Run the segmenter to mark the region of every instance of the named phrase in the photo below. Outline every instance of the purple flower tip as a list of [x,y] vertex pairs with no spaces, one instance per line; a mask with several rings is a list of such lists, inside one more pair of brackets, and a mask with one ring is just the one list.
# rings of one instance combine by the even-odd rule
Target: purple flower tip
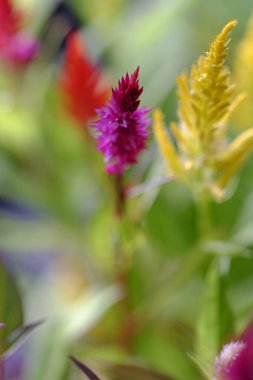
[[146,144],[149,133],[147,127],[151,124],[151,120],[147,118],[149,108],[139,108],[140,101],[139,98],[143,91],[143,87],[139,87],[139,81],[138,77],[139,71],[139,66],[130,77],[128,73],[118,81],[118,86],[112,90],[112,95],[109,103],[104,107],[97,110],[97,113],[100,118],[91,125],[97,130],[97,134],[98,149],[103,153],[106,170],[109,174],[116,175],[122,175],[125,169],[130,165],[136,163],[139,153],[146,148]]
[[5,324],[4,323],[0,323],[0,328],[5,327]]

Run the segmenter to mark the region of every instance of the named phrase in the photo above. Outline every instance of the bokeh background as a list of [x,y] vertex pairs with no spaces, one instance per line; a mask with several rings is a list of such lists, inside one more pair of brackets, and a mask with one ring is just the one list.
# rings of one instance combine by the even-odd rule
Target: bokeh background
[[[44,320],[15,353],[15,364],[8,365],[14,369],[7,379],[46,380],[80,379],[84,376],[69,362],[68,355],[72,354],[98,370],[116,363],[142,365],[178,379],[201,379],[200,374],[190,356],[194,346],[194,330],[201,302],[204,275],[211,256],[222,255],[226,293],[231,312],[226,339],[242,328],[251,319],[253,304],[253,262],[251,249],[253,242],[253,191],[252,158],[248,160],[239,177],[233,182],[227,199],[220,204],[211,203],[212,237],[202,248],[204,259],[195,271],[195,252],[200,247],[199,217],[190,191],[183,184],[169,183],[132,197],[128,202],[128,221],[120,226],[114,214],[113,182],[104,171],[102,159],[87,133],[89,120],[84,124],[78,122],[64,105],[61,82],[66,54],[67,38],[71,31],[79,29],[85,53],[97,66],[108,87],[115,86],[119,78],[127,72],[131,73],[140,65],[140,80],[144,88],[142,103],[153,109],[158,106],[162,108],[168,122],[177,118],[176,78],[183,70],[187,72],[228,20],[236,18],[240,22],[232,34],[227,62],[234,74],[237,61],[236,54],[239,42],[244,36],[253,7],[251,0],[156,0],[80,0],[58,1],[17,0],[12,2],[24,15],[24,30],[38,40],[37,56],[25,66],[16,66],[2,59],[0,73],[0,247],[2,263],[11,275],[11,279],[1,283],[1,303],[6,297],[11,301],[9,308],[24,324]],[[153,181],[163,175],[165,169],[151,133],[149,147],[142,155],[138,164],[128,171],[126,182],[130,187]],[[118,250],[121,245],[126,253],[127,280],[122,288],[117,271]],[[231,122],[231,135],[240,129],[240,116]],[[15,281],[19,296],[12,296],[8,281]],[[16,297],[21,299],[23,313],[15,302]],[[137,329],[131,321],[135,316],[139,320]],[[6,315],[2,304],[0,315],[3,320]],[[178,270],[184,260],[183,271]]]

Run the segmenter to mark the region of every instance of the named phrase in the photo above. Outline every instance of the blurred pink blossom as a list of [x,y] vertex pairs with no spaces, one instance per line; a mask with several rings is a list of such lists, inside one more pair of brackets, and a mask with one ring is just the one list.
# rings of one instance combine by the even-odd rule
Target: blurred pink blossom
[[0,56],[10,62],[16,65],[22,65],[27,63],[32,60],[35,56],[37,52],[38,47],[38,43],[36,39],[29,34],[25,33],[22,29],[22,17],[21,13],[15,10],[11,4],[10,0],[0,0]]

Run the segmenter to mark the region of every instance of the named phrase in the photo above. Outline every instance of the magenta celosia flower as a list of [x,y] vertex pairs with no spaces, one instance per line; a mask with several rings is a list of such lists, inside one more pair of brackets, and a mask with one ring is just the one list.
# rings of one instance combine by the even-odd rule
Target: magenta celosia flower
[[253,324],[250,324],[243,334],[240,336],[238,341],[235,341],[225,345],[222,350],[220,355],[216,359],[214,369],[214,375],[213,380],[249,380],[253,379]]
[[98,133],[97,135],[98,149],[103,153],[106,170],[109,174],[118,175],[122,175],[125,169],[130,165],[136,163],[139,153],[145,148],[149,132],[147,128],[151,121],[147,117],[149,110],[148,108],[139,108],[140,101],[139,98],[144,88],[139,86],[138,76],[139,72],[139,66],[131,76],[127,74],[118,83],[118,87],[112,90],[112,94],[110,102],[104,107],[97,110],[97,114],[101,118],[92,124]]

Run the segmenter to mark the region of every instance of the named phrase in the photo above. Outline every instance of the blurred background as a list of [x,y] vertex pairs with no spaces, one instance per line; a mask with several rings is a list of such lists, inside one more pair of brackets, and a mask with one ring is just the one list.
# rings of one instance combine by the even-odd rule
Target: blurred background
[[[110,95],[110,90],[126,72],[131,73],[140,65],[140,81],[144,88],[140,103],[153,109],[158,106],[165,112],[167,122],[177,119],[176,75],[189,70],[227,21],[236,18],[239,22],[232,35],[227,62],[232,72],[236,72],[238,44],[245,34],[252,10],[252,0],[212,0],[76,0],[62,1],[13,0],[9,9],[6,1],[0,1],[0,19],[7,20],[10,25],[0,27],[0,253],[4,274],[0,279],[0,318],[11,329],[43,320],[41,324],[6,361],[7,380],[49,380],[82,379],[82,375],[67,359],[72,354],[103,373],[102,377],[128,379],[122,375],[110,377],[110,369],[117,363],[144,366],[178,379],[201,379],[200,374],[190,357],[194,344],[194,325],[198,314],[204,275],[211,254],[224,255],[223,263],[227,297],[233,317],[226,339],[248,322],[252,315],[253,261],[251,251],[253,243],[253,179],[251,158],[231,187],[229,197],[223,203],[211,205],[213,229],[212,238],[203,249],[205,259],[193,273],[194,253],[200,243],[198,215],[190,191],[181,184],[169,183],[128,199],[127,220],[121,223],[115,218],[113,181],[104,171],[102,157],[96,150],[90,123],[96,117],[93,109],[103,105]],[[160,178],[164,172],[162,160],[151,135],[148,149],[141,155],[140,162],[127,172],[126,186],[135,186]],[[236,134],[240,127],[240,116],[231,121],[231,134]],[[125,257],[123,282],[118,255],[123,249]],[[14,54],[7,49],[18,35],[19,39]],[[185,259],[185,272],[176,272]],[[176,276],[177,280],[170,287],[171,279]]]

